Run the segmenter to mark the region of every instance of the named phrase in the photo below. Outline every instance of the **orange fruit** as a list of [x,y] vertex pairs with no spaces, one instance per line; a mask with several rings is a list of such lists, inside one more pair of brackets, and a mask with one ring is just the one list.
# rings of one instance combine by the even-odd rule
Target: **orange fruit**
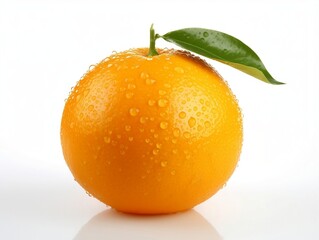
[[141,214],[158,214],[178,212],[191,208],[207,199],[222,188],[233,172],[239,159],[242,143],[242,121],[241,112],[235,97],[226,83],[215,70],[202,60],[185,51],[166,50],[158,49],[159,55],[147,58],[148,49],[140,48],[113,54],[98,64],[84,75],[74,88],[65,104],[61,126],[61,139],[64,157],[75,179],[88,193],[108,205],[120,211]]

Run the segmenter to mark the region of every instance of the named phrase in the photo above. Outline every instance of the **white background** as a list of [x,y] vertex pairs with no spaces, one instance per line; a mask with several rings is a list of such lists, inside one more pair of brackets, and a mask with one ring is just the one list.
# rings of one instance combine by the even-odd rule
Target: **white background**
[[[231,239],[319,239],[319,78],[318,74],[319,38],[319,2],[307,0],[301,1],[199,1],[121,1],[69,1],[0,1],[0,239]],[[269,85],[228,67],[210,60],[209,61],[228,82],[238,99],[244,115],[244,144],[239,166],[225,188],[209,200],[188,212],[171,216],[141,217],[119,214],[87,195],[74,181],[63,159],[59,136],[60,121],[65,99],[70,89],[88,68],[110,54],[114,50],[119,51],[134,47],[147,47],[150,23],[155,23],[155,30],[161,34],[184,27],[203,27],[223,31],[239,38],[257,52],[268,69],[277,80],[288,84],[281,86]],[[175,47],[161,40],[157,40],[157,47]]]

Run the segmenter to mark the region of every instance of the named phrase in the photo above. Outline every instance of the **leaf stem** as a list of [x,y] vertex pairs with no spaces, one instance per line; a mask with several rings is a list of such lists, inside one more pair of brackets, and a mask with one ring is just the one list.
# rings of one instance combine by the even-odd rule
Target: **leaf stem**
[[158,37],[158,34],[155,34],[154,27],[153,29],[153,25],[152,23],[150,30],[150,43],[148,56],[150,57],[154,56],[159,55],[157,51],[156,52],[155,42]]

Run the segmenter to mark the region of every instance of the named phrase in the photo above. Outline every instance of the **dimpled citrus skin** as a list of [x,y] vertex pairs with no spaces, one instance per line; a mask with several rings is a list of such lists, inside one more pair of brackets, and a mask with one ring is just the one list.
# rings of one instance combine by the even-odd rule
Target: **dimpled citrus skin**
[[242,143],[242,117],[237,101],[226,83],[208,64],[187,52],[158,49],[159,55],[147,58],[148,49],[140,48],[112,54],[86,73],[73,89],[65,105],[61,126],[61,142],[65,159],[76,181],[90,194],[106,204],[120,211],[139,214],[158,214],[178,212],[191,208],[207,199],[222,188],[233,172],[239,159]]

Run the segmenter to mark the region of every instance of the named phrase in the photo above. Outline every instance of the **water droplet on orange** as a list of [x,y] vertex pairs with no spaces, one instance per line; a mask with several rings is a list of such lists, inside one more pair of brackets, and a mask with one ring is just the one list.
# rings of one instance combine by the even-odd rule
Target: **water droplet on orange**
[[127,92],[125,95],[127,99],[129,99],[133,97],[134,95],[135,94],[131,92]]
[[159,149],[155,148],[156,149],[153,149],[152,153],[154,154],[152,155],[157,155],[159,153]]
[[177,128],[176,127],[173,131],[173,135],[176,137],[179,137],[180,133],[180,130]]
[[156,101],[151,99],[149,100],[148,101],[148,105],[150,106],[154,106],[156,102]]
[[165,83],[164,86],[164,87],[169,88],[171,88],[171,85],[169,83]]
[[160,107],[164,107],[168,104],[168,100],[164,99],[159,99],[158,102],[158,106]]
[[93,105],[89,105],[88,109],[89,111],[93,111],[94,110],[94,106]]
[[131,90],[135,89],[136,87],[136,85],[132,83],[129,83],[128,85],[128,89]]
[[208,121],[207,121],[204,123],[206,128],[209,128],[211,125],[212,124]]
[[142,122],[142,124],[146,123],[147,119],[147,117],[143,116],[139,118],[141,119],[139,120],[141,124]]
[[191,136],[190,132],[187,132],[187,131],[183,133],[183,136],[188,139],[188,138],[192,137]]
[[160,112],[160,116],[163,117],[167,117],[167,112]]
[[148,77],[145,81],[146,84],[148,85],[152,85],[156,83],[156,80],[149,78]]
[[186,117],[186,113],[183,111],[179,113],[179,117],[182,119],[184,119]]
[[167,165],[167,161],[162,161],[161,164],[162,167],[166,167]]
[[190,126],[191,128],[195,126],[196,124],[196,119],[192,117],[190,117],[188,121],[189,128]]
[[176,144],[177,143],[177,139],[175,138],[173,138],[172,141],[173,144]]
[[131,67],[131,69],[134,69],[132,70],[139,68],[141,66],[137,64],[137,65]]
[[140,75],[141,78],[145,80],[145,79],[149,78],[149,74],[145,72],[142,72]]
[[160,123],[160,128],[163,129],[167,129],[168,125],[168,124],[169,123],[164,121]]
[[139,109],[137,108],[130,108],[129,110],[129,114],[132,116],[137,116],[138,112],[139,114]]
[[92,196],[87,190],[86,193],[89,197],[93,197]]
[[97,65],[93,64],[89,66],[89,71],[92,71],[95,67]]
[[126,131],[131,131],[131,126],[130,125],[126,125],[125,128]]
[[180,67],[175,67],[174,70],[178,73],[183,74],[184,73],[184,69]]
[[164,95],[166,94],[166,91],[164,90],[159,90],[159,95],[163,96]]

